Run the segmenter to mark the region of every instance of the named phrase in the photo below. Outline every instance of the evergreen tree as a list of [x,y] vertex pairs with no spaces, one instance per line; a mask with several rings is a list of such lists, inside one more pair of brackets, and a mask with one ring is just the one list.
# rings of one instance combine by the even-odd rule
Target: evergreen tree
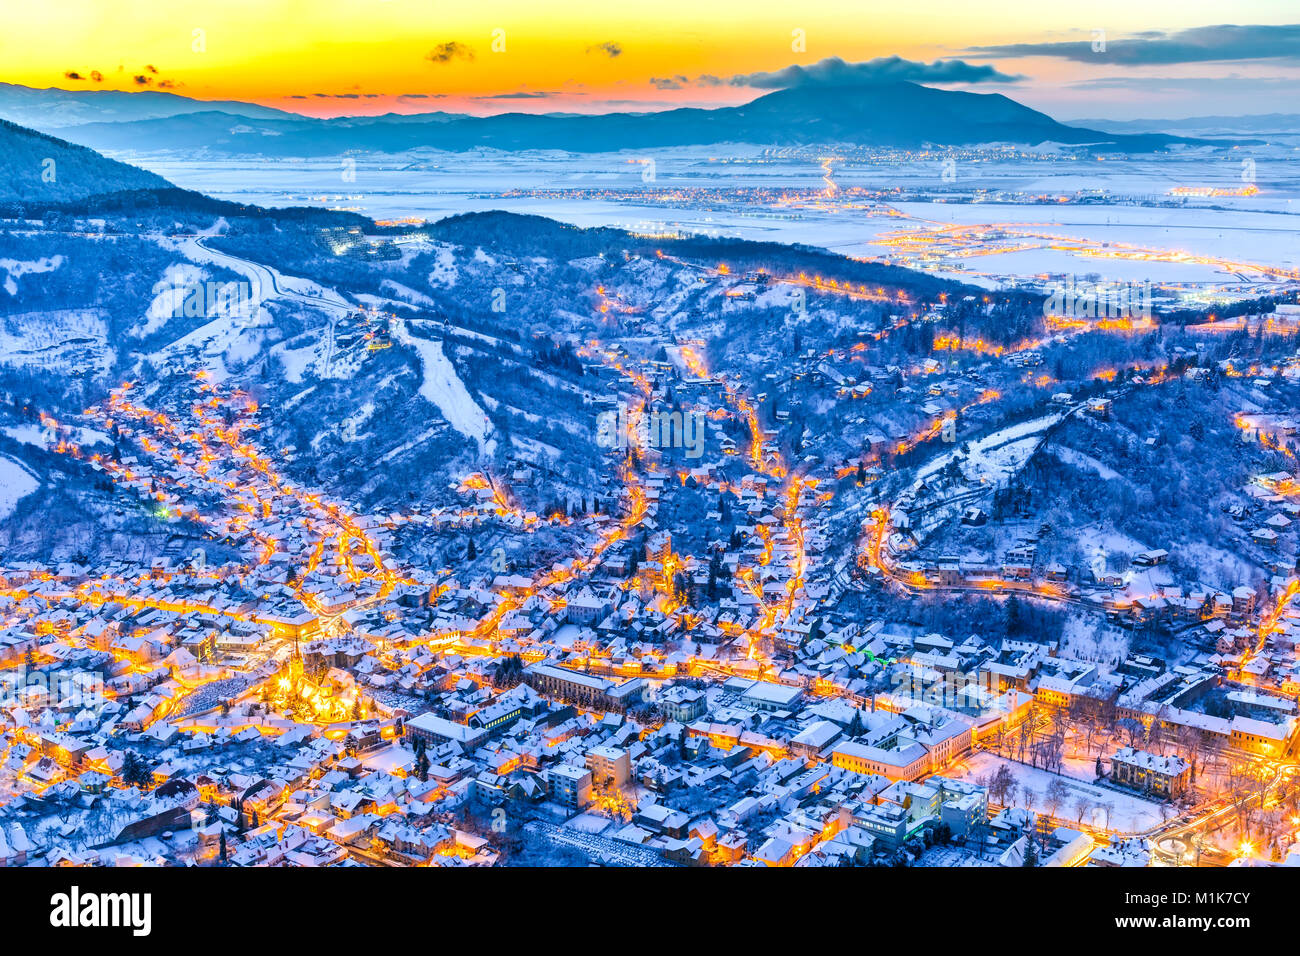
[[708,575],[707,593],[710,600],[716,600],[718,596],[718,579],[721,573],[722,569],[721,555],[715,550],[710,560]]
[[126,751],[121,772],[124,782],[131,786],[146,787],[152,782],[152,772],[143,759],[135,751]]
[[1037,843],[1033,835],[1027,837],[1027,845],[1022,866],[1029,868],[1037,867],[1039,865]]
[[430,767],[430,762],[427,753],[427,747],[423,738],[416,738],[415,750],[416,754],[415,769],[417,778],[422,782],[427,781]]
[[1010,636],[1022,634],[1025,626],[1023,608],[1018,597],[1013,594],[1007,600],[1005,608],[1005,621],[1006,633]]

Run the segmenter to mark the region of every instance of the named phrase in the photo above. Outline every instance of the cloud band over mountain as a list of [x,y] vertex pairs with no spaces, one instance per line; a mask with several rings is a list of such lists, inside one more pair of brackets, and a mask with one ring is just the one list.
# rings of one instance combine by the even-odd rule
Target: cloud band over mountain
[[1300,24],[1282,25],[1233,25],[1226,24],[1192,28],[1176,32],[1150,31],[1110,39],[1103,50],[1094,50],[1091,37],[1075,41],[1009,44],[968,48],[963,52],[979,57],[1054,57],[1081,62],[1123,64],[1135,66],[1246,60],[1284,60],[1300,63]]
[[988,64],[971,64],[959,59],[942,59],[929,63],[911,60],[895,55],[854,63],[848,62],[839,57],[828,57],[809,66],[793,65],[774,71],[763,71],[720,77],[706,74],[692,80],[684,75],[651,78],[650,83],[659,89],[680,89],[691,85],[706,86],[731,86],[770,90],[806,88],[842,88],[903,81],[930,84],[1014,83],[1025,77],[1006,74]]

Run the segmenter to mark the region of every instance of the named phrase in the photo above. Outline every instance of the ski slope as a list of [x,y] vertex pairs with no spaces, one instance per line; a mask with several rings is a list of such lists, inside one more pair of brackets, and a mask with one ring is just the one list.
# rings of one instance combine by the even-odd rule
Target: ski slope
[[420,395],[438,408],[442,415],[456,431],[477,443],[481,454],[491,454],[495,447],[495,441],[487,439],[492,426],[487,415],[469,393],[449,359],[444,354],[441,341],[413,337],[402,320],[393,320],[392,327],[395,337],[401,344],[415,348],[420,358],[423,370],[423,380],[419,390]]

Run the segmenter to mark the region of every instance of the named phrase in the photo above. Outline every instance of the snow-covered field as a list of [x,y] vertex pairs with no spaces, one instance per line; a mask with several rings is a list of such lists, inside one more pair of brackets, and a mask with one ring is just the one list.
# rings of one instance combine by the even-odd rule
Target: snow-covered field
[[0,456],[0,518],[8,517],[13,511],[19,501],[39,488],[38,480],[20,463],[6,456]]
[[[497,209],[545,216],[581,226],[613,226],[641,233],[690,232],[815,245],[851,256],[880,257],[891,250],[880,242],[883,233],[966,224],[1045,234],[1094,243],[1124,243],[1229,260],[1300,269],[1300,249],[1294,217],[1300,213],[1300,161],[1281,148],[1256,151],[1258,195],[1161,206],[1176,187],[1241,186],[1241,157],[1210,149],[1100,161],[998,154],[958,161],[955,182],[944,182],[942,161],[848,155],[835,162],[832,175],[838,189],[935,191],[937,199],[897,201],[892,208],[830,198],[792,204],[778,198],[783,189],[821,190],[825,172],[814,150],[776,155],[753,145],[655,150],[655,180],[642,182],[643,156],[624,153],[574,155],[551,151],[505,153],[490,149],[457,154],[429,150],[357,159],[354,181],[343,181],[338,158],[267,162],[251,158],[215,160],[167,155],[120,155],[175,182],[226,199],[270,206],[311,205],[353,210],[379,219],[424,218],[431,221],[457,214]],[[1240,281],[1212,264],[1093,257],[1035,242],[1035,247],[966,259],[923,263],[924,267],[994,286],[1001,277],[1102,272],[1112,281],[1197,282]],[[1053,200],[1088,190],[1105,191],[1115,201],[1061,205]],[[745,197],[719,200],[705,194],[715,190],[745,190]],[[455,283],[455,272],[440,261],[436,270],[443,285]]]
[[963,763],[960,768],[947,774],[961,779],[976,780],[991,776],[1001,766],[1006,766],[1014,776],[1021,791],[1016,793],[1013,804],[1041,813],[1049,813],[1046,790],[1054,779],[1062,780],[1069,791],[1065,799],[1056,809],[1055,817],[1066,822],[1079,820],[1079,800],[1085,804],[1082,822],[1124,833],[1141,833],[1163,823],[1160,804],[1108,787],[1101,787],[1072,776],[1059,775],[1010,760],[989,752],[979,752]]

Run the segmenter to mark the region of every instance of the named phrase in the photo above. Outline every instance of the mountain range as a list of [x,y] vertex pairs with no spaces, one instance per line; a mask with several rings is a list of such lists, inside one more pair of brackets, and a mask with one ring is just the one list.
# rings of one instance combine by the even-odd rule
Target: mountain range
[[1075,121],[1082,125],[1112,133],[1131,133],[1152,132],[1235,135],[1248,134],[1254,135],[1267,134],[1300,135],[1300,114],[1271,113],[1240,116],[1206,116],[1177,119],[1139,119],[1124,121],[1097,119],[1083,119]]
[[144,90],[137,92],[110,90],[65,90],[54,88],[36,88],[0,82],[0,116],[20,125],[48,132],[53,130],[95,122],[123,122],[165,118],[188,113],[217,110],[234,115],[263,119],[277,118],[290,119],[298,115],[281,110],[238,101],[204,101],[161,90]]
[[[714,109],[682,108],[659,112],[592,115],[508,113],[483,117],[441,112],[400,116],[313,118],[247,104],[209,103],[165,93],[108,94],[31,91],[20,96],[13,86],[0,90],[0,116],[18,117],[82,145],[114,153],[182,150],[208,156],[239,155],[273,158],[340,155],[351,151],[395,153],[422,147],[456,151],[484,148],[507,150],[553,149],[574,152],[598,152],[731,143],[789,146],[843,144],[906,148],[934,145],[966,146],[992,142],[1034,145],[1047,142],[1143,152],[1195,141],[1157,133],[1117,133],[1067,125],[1000,94],[942,90],[905,81],[849,87],[785,89],[766,94],[744,105]],[[32,115],[33,93],[53,97],[55,119]],[[68,116],[90,116],[93,109],[102,109],[95,121],[68,124]],[[151,97],[140,104],[129,103],[137,97]]]

